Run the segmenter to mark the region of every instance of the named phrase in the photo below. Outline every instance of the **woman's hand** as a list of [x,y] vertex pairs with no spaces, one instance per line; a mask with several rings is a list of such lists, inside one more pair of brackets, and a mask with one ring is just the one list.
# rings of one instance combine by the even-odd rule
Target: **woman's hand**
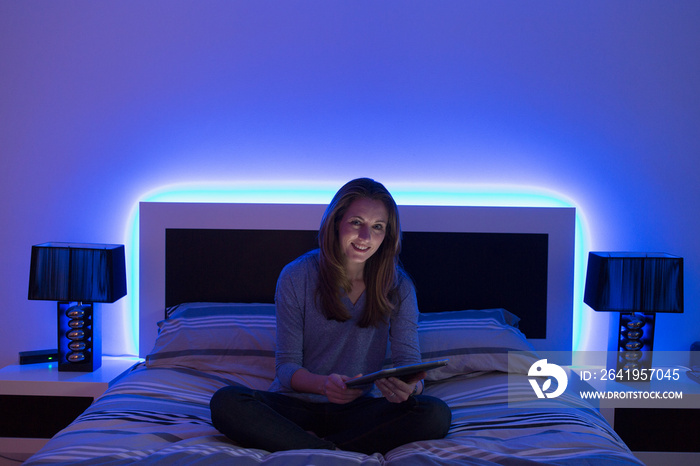
[[294,373],[291,379],[291,387],[296,391],[302,393],[313,393],[325,395],[331,403],[344,404],[354,400],[363,394],[363,390],[349,388],[343,383],[353,377],[336,374],[327,375],[314,374],[310,372],[305,368],[301,368]]
[[398,378],[392,377],[375,380],[375,384],[385,398],[389,401],[395,403],[400,403],[405,401],[413,394],[417,384],[427,375],[424,371],[413,376],[409,380],[405,381]]
[[350,402],[362,395],[363,391],[359,389],[348,388],[344,382],[354,377],[352,377],[336,374],[331,374],[325,378],[322,388],[322,393],[327,397],[330,402],[340,404],[345,404]]

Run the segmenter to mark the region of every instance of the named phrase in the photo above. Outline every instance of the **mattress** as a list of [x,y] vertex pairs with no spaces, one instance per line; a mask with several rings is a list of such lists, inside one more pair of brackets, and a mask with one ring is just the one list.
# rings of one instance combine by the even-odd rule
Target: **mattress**
[[[186,464],[287,465],[485,465],[489,464],[614,465],[642,465],[593,406],[578,396],[576,384],[571,383],[564,394],[544,403],[534,396],[527,369],[538,356],[515,325],[518,319],[503,310],[473,311],[421,316],[419,331],[423,360],[449,357],[450,365],[430,372],[424,393],[443,399],[452,408],[452,425],[446,438],[406,444],[383,455],[367,455],[348,451],[298,450],[271,453],[236,445],[212,427],[208,402],[215,391],[226,385],[237,384],[265,390],[274,378],[274,314],[265,306],[255,308],[226,305],[195,304],[181,308],[162,322],[157,343],[148,358],[123,375],[76,420],[47,443],[25,464],[158,465]],[[520,370],[509,354],[524,354]]]

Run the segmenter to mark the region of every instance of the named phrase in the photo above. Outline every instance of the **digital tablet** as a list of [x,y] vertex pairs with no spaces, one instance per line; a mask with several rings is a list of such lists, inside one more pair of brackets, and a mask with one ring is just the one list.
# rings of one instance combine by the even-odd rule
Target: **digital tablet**
[[370,383],[378,379],[392,377],[405,378],[416,373],[433,369],[447,365],[448,359],[439,360],[396,367],[382,370],[345,381],[345,385],[349,387],[353,387]]

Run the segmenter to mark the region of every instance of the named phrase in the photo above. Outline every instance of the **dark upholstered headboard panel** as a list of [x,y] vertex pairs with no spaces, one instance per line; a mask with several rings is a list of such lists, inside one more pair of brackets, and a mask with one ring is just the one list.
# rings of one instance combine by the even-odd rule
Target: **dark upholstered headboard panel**
[[[545,338],[546,331],[548,234],[418,232],[404,232],[401,262],[416,285],[419,308],[422,312],[436,312],[468,309],[505,308],[522,318],[520,329],[531,338]],[[167,307],[186,302],[273,302],[276,280],[282,268],[296,257],[316,247],[316,231],[288,230],[166,229],[166,278],[165,301]]]
[[316,232],[299,230],[231,230],[209,229],[166,229],[166,274],[165,303],[167,308],[184,302],[250,302],[273,303],[276,281],[283,267],[300,255],[316,247]]

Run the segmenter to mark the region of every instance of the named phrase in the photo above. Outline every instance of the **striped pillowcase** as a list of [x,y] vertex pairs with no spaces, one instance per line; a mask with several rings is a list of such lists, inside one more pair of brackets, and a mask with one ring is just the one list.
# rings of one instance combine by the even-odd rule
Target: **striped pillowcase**
[[219,371],[264,378],[272,381],[275,376],[275,349],[276,325],[274,304],[212,303],[187,303],[179,306],[171,312],[166,320],[159,322],[159,332],[154,348],[146,358],[146,367],[182,367],[205,371]]
[[497,371],[509,373],[509,351],[526,352],[510,355],[510,372],[526,373],[531,365],[538,359],[533,347],[516,327],[519,318],[504,309],[490,309],[488,310],[470,310],[420,314],[418,328],[420,345],[423,361],[449,359],[448,366],[429,371],[426,379],[432,381],[445,379],[459,375]]
[[[215,303],[188,303],[171,310],[167,319],[159,323],[159,333],[154,348],[146,358],[146,367],[182,367],[205,371],[218,371],[273,380],[275,376],[275,351],[276,325],[275,304]],[[531,364],[538,359],[532,346],[516,327],[519,319],[508,311],[500,309],[492,309],[420,314],[418,330],[423,361],[449,358],[449,365],[428,372],[427,380],[441,380],[459,375],[494,371],[509,372],[509,351],[526,352],[517,356],[521,361],[511,359],[511,371],[526,373]]]

